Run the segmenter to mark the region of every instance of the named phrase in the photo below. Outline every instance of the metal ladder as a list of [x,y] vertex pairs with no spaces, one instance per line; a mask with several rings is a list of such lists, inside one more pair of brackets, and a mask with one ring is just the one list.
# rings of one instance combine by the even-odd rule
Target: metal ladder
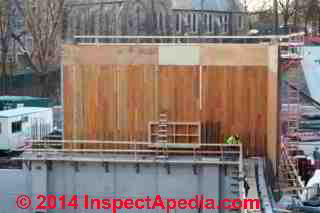
[[157,141],[160,146],[161,149],[162,147],[162,151],[165,157],[168,157],[168,144],[169,140],[168,133],[168,117],[166,113],[161,113],[159,119],[158,130]]
[[280,161],[281,159],[280,168],[280,186],[279,184],[280,189],[284,190],[284,191],[289,188],[292,188],[297,190],[293,190],[287,191],[287,193],[293,196],[298,197],[299,195],[299,189],[304,188],[304,185],[298,173],[298,169],[297,160],[292,157],[290,153],[290,152],[296,148],[292,147],[288,144],[282,143]]

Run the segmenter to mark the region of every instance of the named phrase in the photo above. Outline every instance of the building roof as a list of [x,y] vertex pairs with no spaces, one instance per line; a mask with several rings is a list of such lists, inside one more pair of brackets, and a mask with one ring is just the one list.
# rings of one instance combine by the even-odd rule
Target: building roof
[[[204,9],[202,10],[222,11],[242,11],[241,5],[239,1],[240,0],[172,0],[172,5],[173,9],[195,10],[199,10]],[[202,7],[202,3],[203,1],[203,5]]]
[[0,118],[7,118],[12,117],[21,116],[29,114],[41,112],[51,110],[51,108],[33,107],[20,107],[22,108],[18,108],[2,111],[0,111]]
[[25,96],[0,96],[0,101],[15,101],[13,102],[20,101],[24,101],[39,100],[48,100],[48,98],[37,97]]

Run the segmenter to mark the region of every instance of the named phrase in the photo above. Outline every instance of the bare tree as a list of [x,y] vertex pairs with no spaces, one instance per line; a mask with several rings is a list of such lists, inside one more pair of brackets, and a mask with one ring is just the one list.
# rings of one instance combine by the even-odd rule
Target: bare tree
[[274,26],[274,33],[277,34],[279,33],[279,18],[278,7],[278,3],[277,1],[279,0],[274,0],[273,3],[273,10]]
[[14,0],[16,6],[23,17],[24,17],[28,33],[32,39],[32,48],[31,53],[29,53],[23,41],[18,36],[14,35],[14,37],[25,51],[25,54],[29,59],[31,65],[38,75],[43,85],[42,95],[47,96],[50,94],[47,87],[48,83],[48,73],[53,69],[59,69],[60,57],[60,48],[62,33],[65,0],[24,0],[21,4],[18,0]]
[[2,85],[1,92],[2,94],[6,94],[8,92],[8,88],[9,84],[8,85],[9,78],[8,61],[8,57],[12,42],[12,17],[13,13],[11,1],[4,0],[0,0],[0,35],[1,55],[0,60],[1,58],[1,69]]
[[[255,28],[253,29],[260,28],[266,30],[269,28],[273,28],[273,24],[275,20],[274,12],[274,8],[272,6],[268,1],[269,0],[261,0],[259,5],[254,7],[254,8],[250,13],[252,17],[251,17],[249,25],[250,25],[250,28]],[[269,31],[269,33],[273,33],[271,32]]]
[[302,16],[304,20],[304,24],[305,32],[308,33],[308,31],[307,29],[309,24],[312,23],[316,28],[316,23],[320,24],[320,11],[319,0],[305,0],[303,4],[300,6],[301,14],[301,18]]
[[284,26],[287,27],[290,19],[293,18],[293,24],[295,28],[298,26],[298,23],[302,23],[304,21],[305,30],[307,31],[307,27],[310,22],[314,23],[318,22],[319,18],[320,11],[319,8],[319,0],[279,0],[280,12],[283,16]]
[[294,0],[280,0],[278,1],[279,5],[280,14],[282,15],[284,24],[284,27],[287,28],[288,26],[289,19],[296,13],[296,8],[294,4]]

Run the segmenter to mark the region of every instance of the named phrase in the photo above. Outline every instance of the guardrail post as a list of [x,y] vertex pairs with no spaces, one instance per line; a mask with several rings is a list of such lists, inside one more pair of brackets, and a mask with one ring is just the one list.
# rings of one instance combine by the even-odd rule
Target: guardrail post
[[239,164],[241,171],[240,171],[242,174],[243,170],[243,145],[241,144],[239,144]]
[[[47,197],[47,175],[48,171],[46,162],[44,161],[33,161],[32,165],[31,176],[32,182],[31,186],[32,190],[32,200],[37,200],[36,197],[38,195],[45,195],[43,196]],[[35,201],[32,205],[33,208],[32,213],[37,213],[39,210],[36,209],[36,203]],[[42,210],[43,213],[45,213],[48,211],[46,210]]]
[[137,145],[138,144],[134,143],[134,149],[135,147],[134,156],[135,161],[137,161]]

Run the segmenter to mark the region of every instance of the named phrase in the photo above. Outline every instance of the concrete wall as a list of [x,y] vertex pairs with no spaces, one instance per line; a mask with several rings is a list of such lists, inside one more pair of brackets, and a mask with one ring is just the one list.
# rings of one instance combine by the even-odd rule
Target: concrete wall
[[[202,194],[207,198],[219,199],[237,197],[237,195],[231,195],[231,190],[230,185],[232,180],[230,172],[238,167],[210,165],[199,166],[195,175],[192,165],[170,165],[170,173],[164,164],[140,164],[139,173],[135,164],[109,163],[108,172],[102,163],[79,163],[76,167],[76,163],[60,162],[56,162],[49,166],[40,161],[32,163],[32,170],[30,171],[26,168],[20,171],[16,170],[0,172],[0,181],[6,184],[0,184],[0,191],[2,198],[0,199],[1,209],[8,209],[4,212],[18,213],[23,212],[28,213],[33,211],[28,210],[21,211],[15,207],[15,198],[21,193],[31,195],[33,194],[34,206],[39,204],[39,200],[34,197],[38,194],[42,194],[71,195],[76,194],[80,196],[87,194],[91,197],[102,198],[110,197],[117,198],[123,198],[130,197],[135,198],[148,196],[153,197],[158,194],[163,197],[179,199],[183,198],[190,199],[194,197],[198,194]],[[82,209],[75,210],[67,207],[65,210],[50,210],[49,213],[59,213],[63,211],[67,213],[80,212],[101,212],[97,210],[83,210],[83,202],[79,201],[78,204],[82,206]],[[163,209],[151,210],[133,210],[120,210],[116,212],[163,212]],[[198,212],[198,210],[192,210],[188,209],[182,210],[177,209],[171,212]],[[214,211],[204,210],[203,212],[220,212]]]
[[6,170],[0,170],[0,212],[7,213],[28,213],[28,211],[22,210],[17,208],[16,205],[16,197],[22,194],[30,193],[31,191],[31,180],[29,175],[22,170],[8,170],[4,169]]
[[[48,172],[48,194],[76,194],[80,195],[89,194],[90,197],[113,197],[117,198],[124,197],[130,197],[135,198],[148,196],[153,197],[158,194],[164,197],[181,199],[182,198],[192,198],[197,194],[203,194],[207,197],[218,199],[221,197],[220,190],[227,191],[221,176],[219,166],[212,165],[199,168],[199,173],[195,176],[192,165],[170,165],[170,174],[165,166],[161,164],[140,164],[140,172],[137,174],[137,169],[135,164],[109,164],[109,172],[106,171],[102,164],[88,163],[80,163],[78,172],[72,163],[54,163],[51,172]],[[164,212],[159,208],[158,210],[121,210],[116,212]],[[176,212],[198,212],[198,210],[176,210]],[[83,212],[81,211],[74,211],[70,210],[70,212]],[[222,185],[222,190],[218,187]],[[55,213],[60,211],[51,211]],[[87,213],[87,210],[82,211]]]

